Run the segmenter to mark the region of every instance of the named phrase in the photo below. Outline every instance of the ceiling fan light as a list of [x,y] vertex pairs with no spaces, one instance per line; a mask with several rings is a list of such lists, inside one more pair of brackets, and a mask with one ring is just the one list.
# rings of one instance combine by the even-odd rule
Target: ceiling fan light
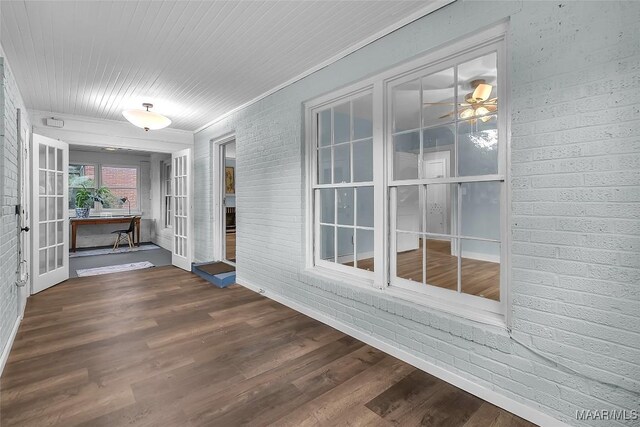
[[474,116],[474,110],[472,109],[464,109],[460,114],[460,118],[463,119],[467,119],[473,116]]
[[129,122],[138,127],[145,129],[145,131],[152,130],[156,130],[164,128],[171,124],[171,120],[163,115],[149,111],[149,108],[153,108],[151,104],[143,104],[146,110],[135,109],[125,110],[122,114]]
[[475,111],[476,115],[483,116],[489,114],[489,110],[485,107],[483,106],[479,106]]

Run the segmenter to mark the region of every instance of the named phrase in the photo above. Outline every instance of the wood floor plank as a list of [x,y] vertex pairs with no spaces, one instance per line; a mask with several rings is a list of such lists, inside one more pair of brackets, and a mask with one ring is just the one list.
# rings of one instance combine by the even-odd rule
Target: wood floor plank
[[343,383],[333,388],[317,398],[298,408],[276,422],[280,426],[292,426],[303,425],[308,420],[329,425],[329,420],[351,410],[352,408],[363,405],[373,396],[378,394],[385,390],[415,369],[408,365],[388,355],[381,361]]
[[448,384],[444,384],[440,391],[432,395],[396,421],[396,425],[409,426],[440,427],[458,426],[464,425],[475,412],[479,409],[483,402],[482,400],[462,390],[456,388]]
[[355,339],[238,285],[220,290],[192,274],[173,267],[157,268],[90,278],[75,278],[31,297],[0,383],[0,419],[3,426],[182,426],[291,425],[380,426],[403,425],[525,427],[532,424],[418,370]]
[[384,419],[397,424],[401,417],[408,413],[435,394],[444,390],[445,383],[430,375],[419,370],[416,370],[370,401],[365,406]]

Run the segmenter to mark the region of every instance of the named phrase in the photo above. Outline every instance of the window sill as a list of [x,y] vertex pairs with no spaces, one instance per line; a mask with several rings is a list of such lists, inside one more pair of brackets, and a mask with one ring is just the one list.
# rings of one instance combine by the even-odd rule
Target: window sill
[[336,281],[347,286],[355,286],[359,288],[370,290],[376,290],[373,280],[350,275],[346,273],[320,266],[313,266],[305,269],[304,273],[311,276],[322,279],[336,282]]
[[441,299],[436,298],[416,292],[395,287],[389,286],[382,289],[382,291],[392,297],[418,305],[422,307],[428,308],[461,318],[483,324],[497,327],[507,331],[506,319],[504,315],[483,310]]
[[429,309],[449,315],[481,324],[495,327],[507,331],[506,317],[502,314],[494,313],[441,299],[436,298],[416,292],[395,287],[389,286],[385,286],[381,287],[372,280],[350,275],[343,272],[320,266],[313,266],[305,269],[304,273],[313,277],[333,282],[338,282],[346,286],[351,286],[360,289],[370,291],[374,294],[383,294],[392,299],[418,306],[423,309]]

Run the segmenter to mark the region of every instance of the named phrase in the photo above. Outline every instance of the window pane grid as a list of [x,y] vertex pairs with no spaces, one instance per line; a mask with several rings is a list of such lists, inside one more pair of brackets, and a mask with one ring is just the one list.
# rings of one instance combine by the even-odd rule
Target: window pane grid
[[163,192],[162,209],[164,221],[164,227],[168,228],[172,227],[172,190],[171,181],[172,183],[171,174],[171,162],[161,162],[161,172],[162,174],[161,179],[163,183]]
[[312,187],[314,192],[313,200],[317,207],[315,220],[316,229],[319,234],[315,236],[316,254],[318,259],[356,268],[373,269],[372,250],[361,253],[363,249],[368,248],[373,245],[373,232],[372,221],[365,217],[359,210],[373,212],[373,192],[367,189],[373,187],[373,161],[370,154],[373,140],[372,108],[372,94],[359,95],[351,99],[344,99],[315,113],[316,122],[315,137],[315,163],[317,170]]
[[64,205],[63,162],[63,153],[61,149],[41,144],[39,148],[39,162],[38,166],[39,186],[38,210],[37,214],[38,232],[37,246],[38,252],[38,274],[43,274],[56,270],[63,266],[64,241],[63,234],[66,210]]
[[[491,124],[497,116],[497,98],[489,98],[495,89],[496,51],[468,61],[461,61],[444,70],[448,79],[431,79],[431,88],[425,87],[425,82],[440,72],[430,72],[388,88],[392,100],[391,111],[392,126],[390,134],[393,154],[390,170],[390,181],[387,185],[395,196],[392,201],[396,219],[392,225],[396,250],[392,252],[392,260],[395,264],[395,277],[500,301],[499,288],[501,248],[501,210],[505,177],[498,174],[498,155],[497,126]],[[428,227],[438,225],[438,218],[443,218],[451,230],[437,231]],[[481,84],[488,88],[489,95],[478,96],[474,88],[484,89]],[[430,194],[439,194],[438,204],[426,201]],[[442,188],[451,193],[452,201],[443,200]],[[460,88],[473,87],[461,100]],[[478,279],[480,270],[489,278],[485,283]],[[397,191],[404,191],[404,196],[400,198]],[[483,113],[478,110],[486,104]]]

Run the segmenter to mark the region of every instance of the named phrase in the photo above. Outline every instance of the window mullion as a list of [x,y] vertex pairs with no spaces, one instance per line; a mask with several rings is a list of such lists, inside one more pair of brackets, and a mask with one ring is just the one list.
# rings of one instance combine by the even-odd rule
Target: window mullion
[[[457,186],[457,200],[456,207],[457,205],[456,214],[456,235],[462,235],[461,224],[462,220],[461,217],[461,212],[462,190],[461,192],[462,185],[460,182]],[[462,278],[461,277],[461,267],[462,240],[458,237],[456,237],[456,251],[458,256],[457,261],[457,292],[461,293],[462,284],[461,283]]]
[[388,286],[389,275],[388,250],[388,203],[387,198],[385,152],[386,147],[385,140],[385,121],[386,113],[384,101],[384,88],[383,81],[374,83],[372,95],[372,115],[373,127],[372,140],[374,207],[374,267],[375,277],[374,286],[380,288]]
[[454,91],[454,153],[454,170],[453,174],[456,178],[459,176],[458,165],[459,156],[458,137],[458,77],[458,67],[457,65],[453,67],[454,75],[453,74]]

